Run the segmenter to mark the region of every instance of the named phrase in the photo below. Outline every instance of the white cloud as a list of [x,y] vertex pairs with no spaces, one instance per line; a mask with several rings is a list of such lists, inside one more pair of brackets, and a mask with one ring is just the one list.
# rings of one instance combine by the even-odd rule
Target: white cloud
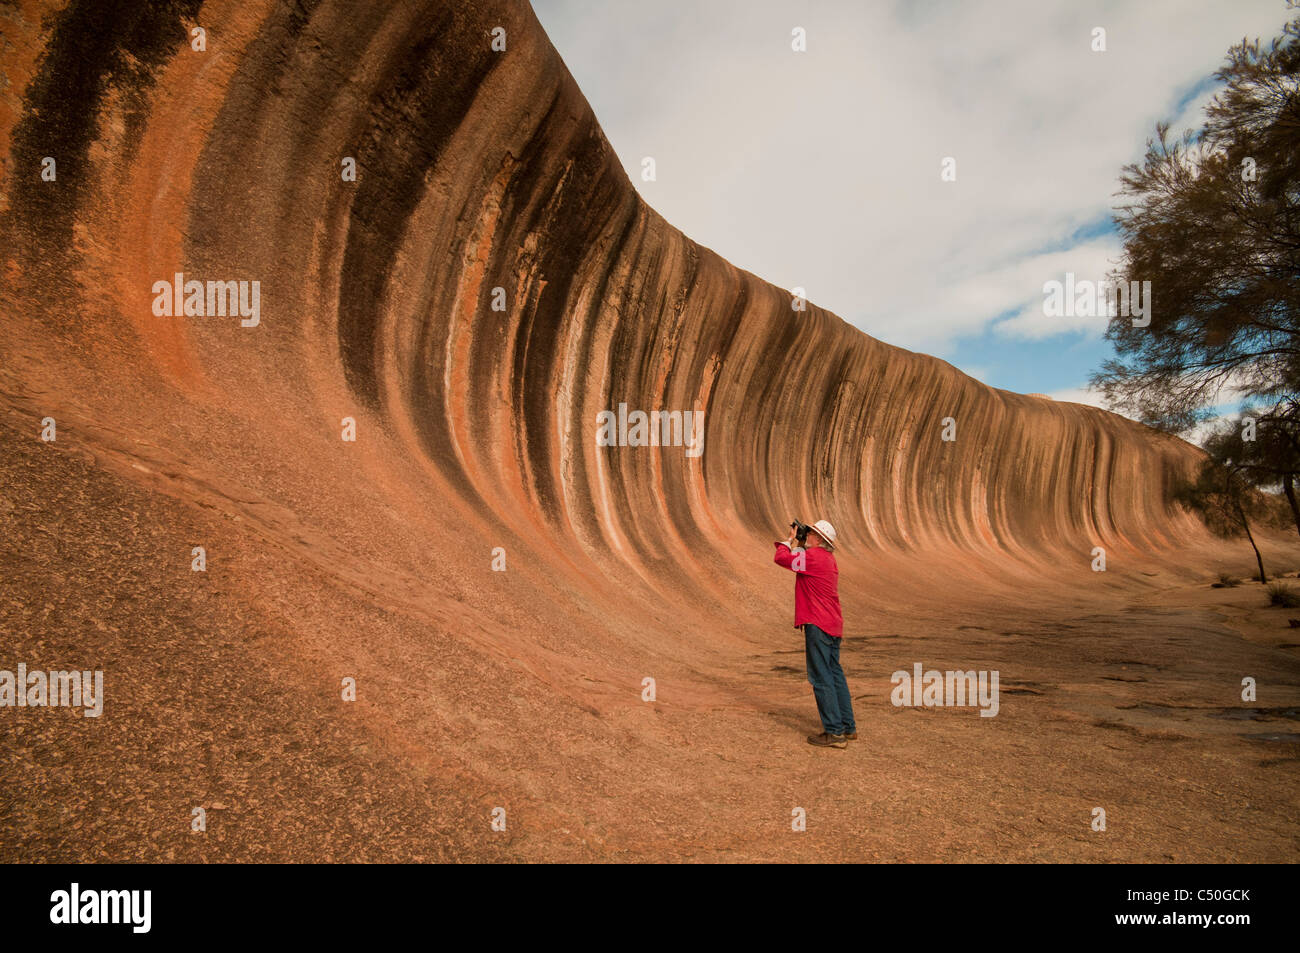
[[1055,401],[1078,403],[1106,409],[1100,394],[1096,391],[1086,386],[1080,386],[1053,391],[1047,395]]
[[[1083,272],[1119,255],[1118,241],[1095,230],[1108,221],[1121,166],[1140,158],[1157,119],[1170,118],[1184,98],[1220,66],[1228,47],[1245,35],[1272,38],[1288,16],[1280,0],[1147,0],[1139,4],[1014,0],[991,6],[960,2],[928,5],[711,0],[705,3],[595,4],[564,0],[533,0],[536,11],[581,87],[638,190],[668,221],[727,259],[782,287],[804,286],[810,299],[877,337],[910,348],[943,352],[958,335],[978,333],[997,320],[999,334],[1037,338],[1068,329],[1100,334],[1101,325],[1041,317],[1042,284],[1056,271]],[[957,158],[957,182],[940,182],[940,162],[945,155]],[[1108,52],[1094,54],[1089,47],[1093,26],[1107,29]],[[640,182],[640,159],[655,156],[659,181]],[[790,51],[790,29],[807,29],[808,53]],[[1191,104],[1179,121],[1189,125],[1208,93]]]

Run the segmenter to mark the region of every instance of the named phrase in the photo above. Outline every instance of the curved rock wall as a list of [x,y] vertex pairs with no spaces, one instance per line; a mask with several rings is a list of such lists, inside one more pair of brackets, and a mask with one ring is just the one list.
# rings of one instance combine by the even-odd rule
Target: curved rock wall
[[[583,97],[528,7],[517,3],[214,2],[21,4],[5,10],[8,79],[0,128],[8,143],[4,195],[5,268],[11,374],[39,347],[45,356],[28,377],[96,400],[131,432],[149,435],[192,461],[292,497],[324,454],[338,454],[336,419],[358,419],[365,462],[331,478],[382,495],[386,461],[414,467],[418,494],[478,534],[501,533],[629,569],[652,585],[680,585],[706,564],[748,565],[744,550],[793,513],[833,520],[847,556],[942,548],[1085,566],[1092,545],[1150,553],[1199,531],[1167,502],[1171,479],[1195,464],[1199,451],[1109,413],[988,388],[942,361],[881,344],[816,306],[793,312],[789,296],[675,231],[639,198]],[[156,317],[153,284],[181,272],[187,279],[260,281],[260,325],[247,329],[230,317]],[[703,450],[597,446],[599,413],[626,409],[703,412]],[[57,156],[57,183],[39,179],[43,156]],[[206,51],[186,44],[195,25],[206,30]],[[507,50],[493,50],[493,28],[504,27]],[[229,423],[228,448],[207,441]],[[355,159],[356,181],[342,177],[344,157]],[[956,423],[956,440],[941,440],[946,417]]]

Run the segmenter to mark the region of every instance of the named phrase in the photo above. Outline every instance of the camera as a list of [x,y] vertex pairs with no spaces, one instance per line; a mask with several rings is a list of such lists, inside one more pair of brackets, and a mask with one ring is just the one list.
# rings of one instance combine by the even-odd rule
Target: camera
[[791,528],[795,530],[795,536],[797,544],[801,547],[805,547],[808,534],[811,527],[796,519],[790,523]]

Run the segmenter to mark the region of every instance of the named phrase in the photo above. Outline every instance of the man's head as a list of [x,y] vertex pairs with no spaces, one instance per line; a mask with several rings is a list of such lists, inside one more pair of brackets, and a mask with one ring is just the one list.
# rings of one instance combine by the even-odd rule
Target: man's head
[[825,520],[819,520],[810,526],[806,545],[820,547],[829,550],[833,550],[835,545],[836,533],[832,524]]

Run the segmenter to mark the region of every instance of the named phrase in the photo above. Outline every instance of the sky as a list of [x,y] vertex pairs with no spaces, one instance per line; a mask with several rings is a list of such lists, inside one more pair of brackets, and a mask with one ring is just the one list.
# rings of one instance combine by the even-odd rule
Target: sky
[[[1043,283],[1066,277],[1101,279],[1119,259],[1122,245],[1112,219],[1121,168],[1140,160],[1159,120],[1198,129],[1227,50],[1245,36],[1271,41],[1289,18],[1284,0],[997,0],[804,0],[531,0],[536,14],[591,105],[609,141],[646,202],[692,239],[778,287],[805,289],[807,299],[884,342],[937,356],[994,387],[1101,405],[1086,381],[1114,350],[1103,338],[1106,318],[1045,317]],[[642,181],[642,158],[654,158],[656,181]],[[794,28],[805,30],[806,52],[792,50]],[[955,181],[941,180],[942,162],[955,159]],[[1105,29],[1105,52],[1093,51],[1095,28]]]

